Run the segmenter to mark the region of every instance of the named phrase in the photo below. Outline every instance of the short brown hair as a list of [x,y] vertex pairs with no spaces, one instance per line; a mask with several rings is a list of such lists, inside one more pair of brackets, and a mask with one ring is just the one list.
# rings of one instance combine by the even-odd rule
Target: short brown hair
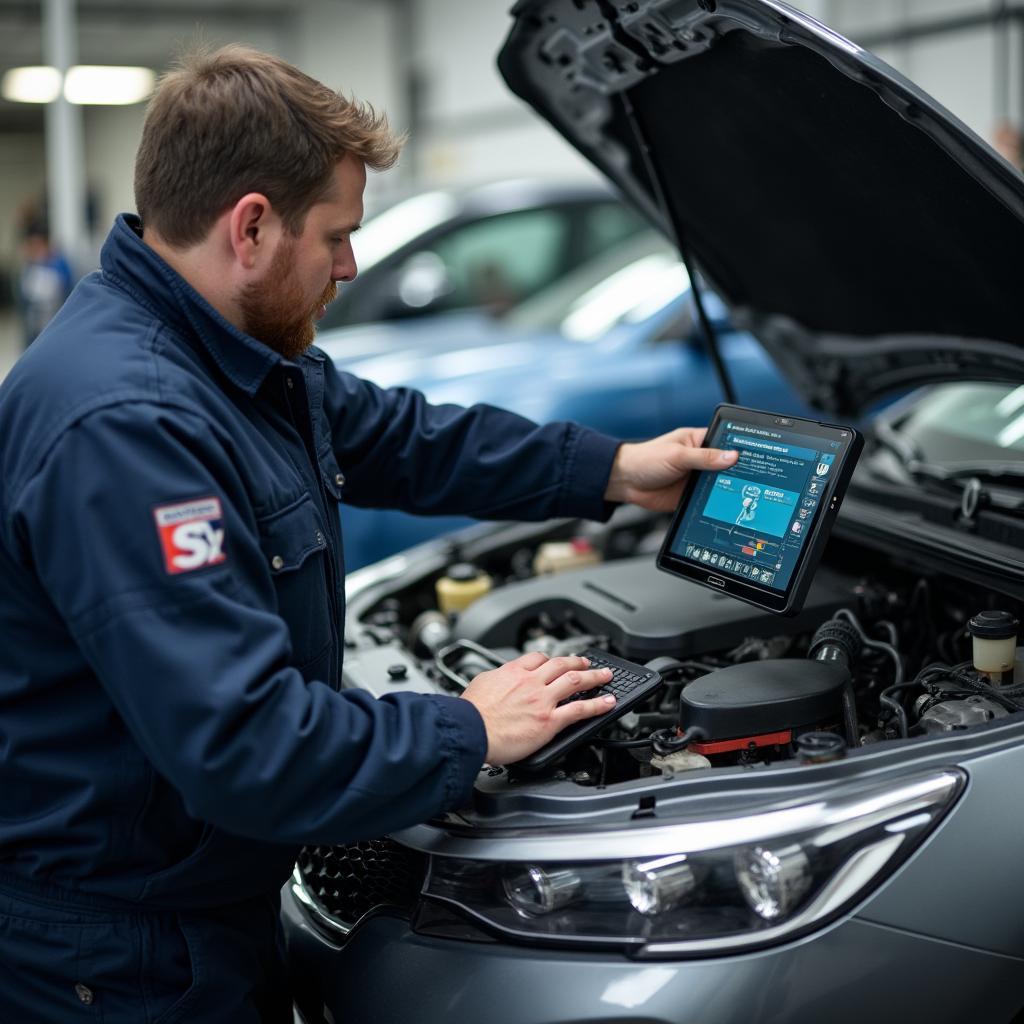
[[384,116],[335,92],[276,56],[234,44],[212,52],[199,47],[186,54],[161,80],[149,105],[135,167],[134,185],[137,210],[145,227],[151,227],[169,244],[182,248],[203,241],[216,219],[249,191],[264,193],[291,233],[300,234],[307,211],[329,193],[336,163],[349,153],[377,171],[394,165],[405,139],[393,135]]

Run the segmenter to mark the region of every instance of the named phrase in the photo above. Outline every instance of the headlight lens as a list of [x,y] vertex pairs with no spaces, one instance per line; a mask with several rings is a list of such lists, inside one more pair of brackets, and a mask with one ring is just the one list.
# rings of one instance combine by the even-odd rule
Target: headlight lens
[[[934,827],[962,789],[963,779],[958,771],[945,771],[843,792],[842,797],[741,817],[574,836],[520,835],[503,846],[500,860],[480,860],[454,855],[435,845],[424,895],[457,907],[489,926],[520,940],[628,947],[641,956],[723,952],[785,940],[824,924],[862,899],[902,863]],[[573,851],[573,860],[544,855]],[[638,855],[608,855],[633,849]]]
[[736,856],[735,865],[737,882],[750,908],[762,918],[769,921],[782,918],[799,903],[814,879],[809,859],[801,846],[793,844],[778,850],[760,846],[745,849]]
[[571,903],[582,892],[582,880],[575,871],[565,869],[548,871],[536,866],[528,866],[523,870],[515,870],[504,879],[503,886],[510,904],[517,910],[527,916],[550,913]]
[[684,853],[640,862],[625,862],[622,866],[622,879],[624,890],[633,908],[641,914],[649,915],[660,914],[675,908],[693,892],[696,886],[694,872]]

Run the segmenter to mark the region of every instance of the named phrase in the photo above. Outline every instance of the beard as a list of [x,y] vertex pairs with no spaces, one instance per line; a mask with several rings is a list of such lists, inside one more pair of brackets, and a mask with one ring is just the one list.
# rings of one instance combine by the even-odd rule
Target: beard
[[328,304],[337,296],[337,284],[331,281],[311,309],[306,303],[300,283],[296,280],[292,270],[293,243],[286,241],[280,245],[267,274],[259,283],[246,285],[240,299],[243,331],[290,360],[295,360],[311,346],[315,338],[315,325],[319,308]]

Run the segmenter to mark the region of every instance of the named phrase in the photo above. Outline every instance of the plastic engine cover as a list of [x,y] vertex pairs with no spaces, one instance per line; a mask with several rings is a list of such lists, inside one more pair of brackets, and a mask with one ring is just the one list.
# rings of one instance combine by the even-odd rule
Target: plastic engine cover
[[843,687],[849,676],[848,670],[840,665],[802,659],[779,659],[743,663],[718,670],[695,680],[683,689],[680,700],[680,724],[684,729],[693,726],[701,727],[711,740],[746,737],[841,721]]
[[746,638],[812,631],[852,599],[848,583],[826,570],[820,568],[801,614],[787,620],[729,597],[658,571],[649,555],[584,569],[536,578],[502,587],[472,604],[458,619],[456,634],[493,648],[521,646],[527,628],[537,624],[542,613],[555,627],[568,620],[589,633],[606,636],[619,655],[641,663],[662,655],[684,658],[735,646]]

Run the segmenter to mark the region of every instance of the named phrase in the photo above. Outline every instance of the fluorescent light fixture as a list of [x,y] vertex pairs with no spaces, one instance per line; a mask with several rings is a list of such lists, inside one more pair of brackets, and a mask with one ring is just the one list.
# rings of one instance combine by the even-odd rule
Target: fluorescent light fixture
[[128,105],[140,102],[148,97],[153,90],[156,76],[153,70],[143,67],[119,66],[77,65],[68,70],[64,86],[64,95],[70,103],[85,105]]
[[[63,81],[63,94],[69,102],[81,105],[131,105],[145,100],[153,90],[156,76],[154,71],[145,67],[77,65],[69,70]],[[62,76],[56,68],[49,66],[27,66],[7,70],[0,84],[0,95],[12,102],[47,103],[56,100],[61,93]]]
[[0,93],[7,101],[30,103],[50,103],[61,94],[61,76],[56,68],[48,66],[25,66],[10,69],[4,73],[0,87]]

